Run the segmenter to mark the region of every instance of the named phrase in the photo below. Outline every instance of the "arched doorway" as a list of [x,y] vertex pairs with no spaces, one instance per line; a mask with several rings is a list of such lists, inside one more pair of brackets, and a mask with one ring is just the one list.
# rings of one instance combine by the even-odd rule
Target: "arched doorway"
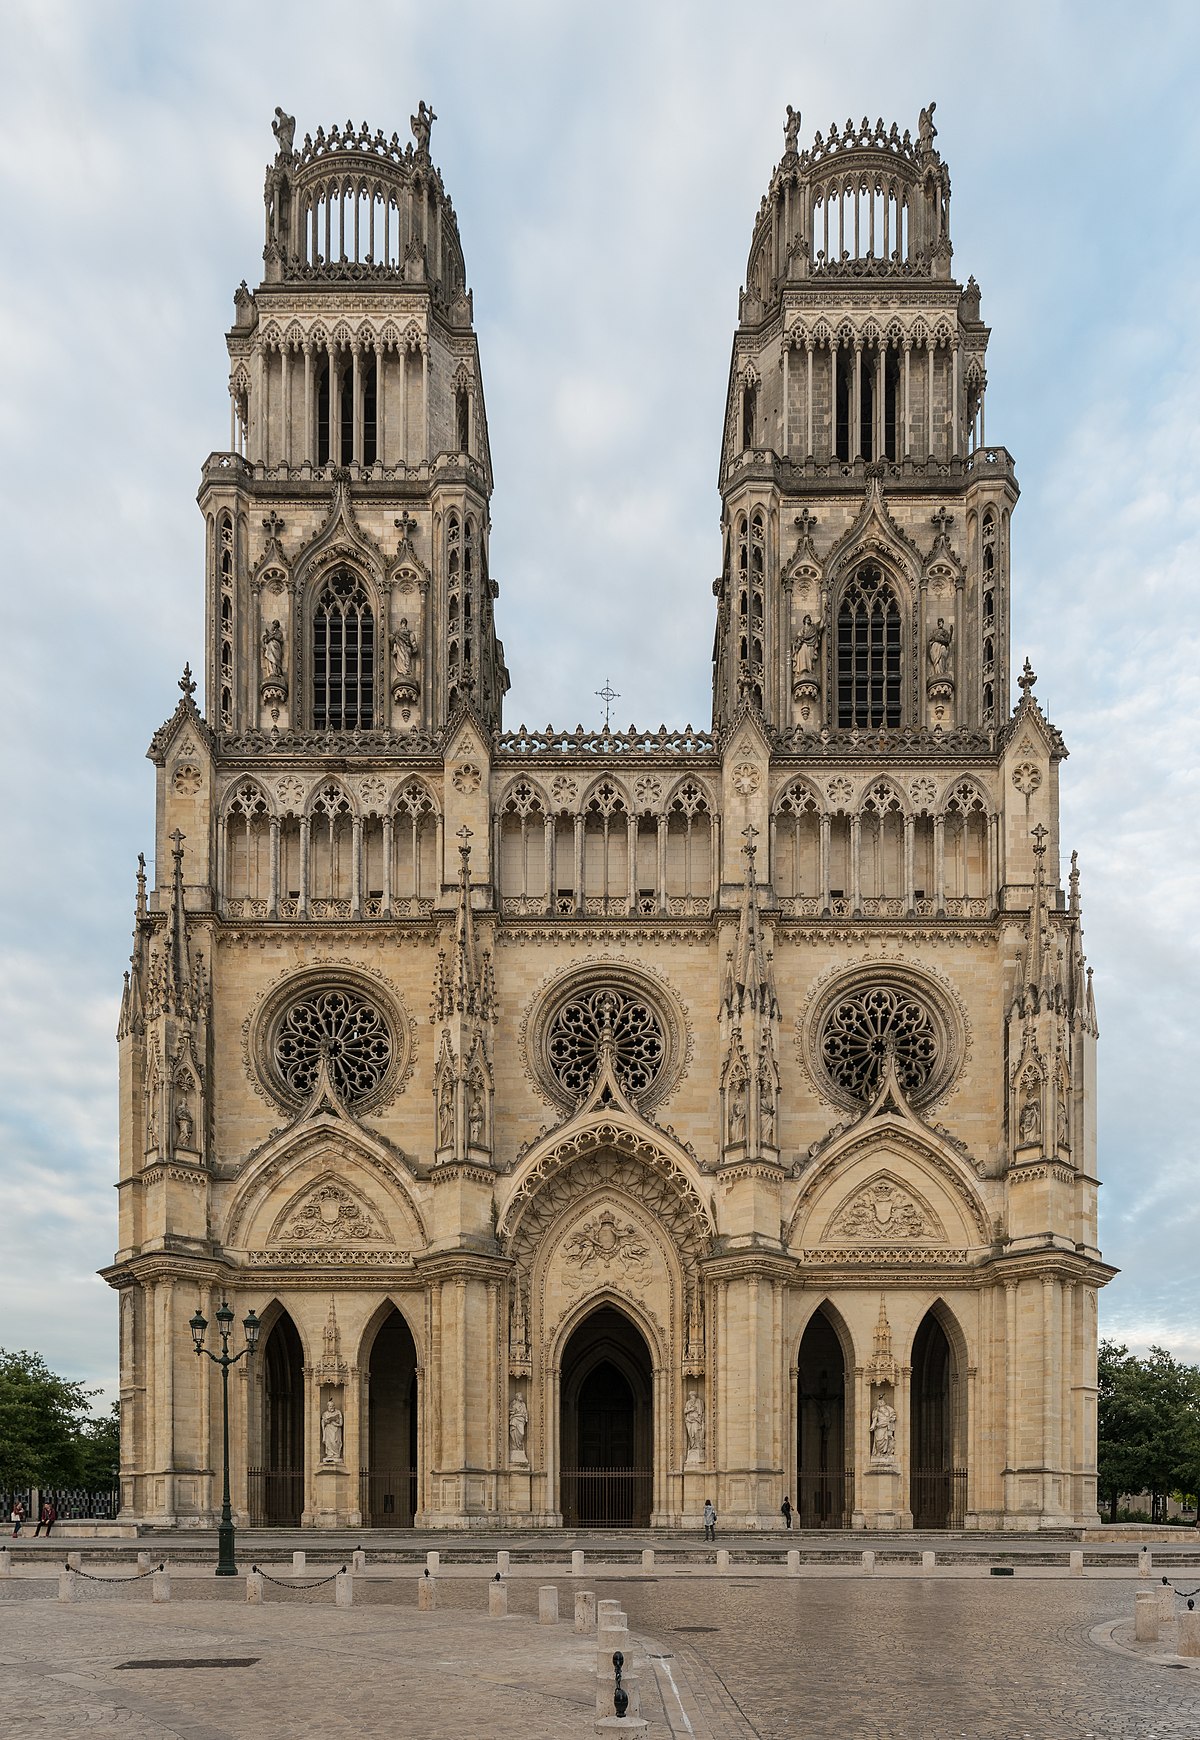
[[962,1452],[963,1432],[960,1418],[958,1372],[951,1342],[935,1309],[931,1309],[922,1320],[913,1343],[910,1406],[910,1503],[915,1529],[962,1528],[965,1520],[966,1474]]
[[251,1522],[265,1526],[296,1526],[301,1522],[304,1502],[304,1358],[300,1337],[290,1316],[283,1310],[268,1333],[262,1356],[262,1467],[249,1471]]
[[561,1371],[560,1504],[566,1526],[599,1527],[643,1527],[649,1524],[653,1498],[653,1388],[651,1356],[643,1336],[627,1315],[606,1305],[592,1312],[573,1332],[564,1351]]
[[846,1390],[845,1362],[840,1339],[823,1307],[815,1313],[802,1336],[797,1365],[797,1467],[794,1505],[797,1525],[806,1528],[848,1528],[853,1507],[853,1471],[847,1468]]
[[402,1314],[394,1307],[386,1314],[374,1337],[368,1363],[366,1464],[360,1475],[360,1505],[364,1523],[376,1527],[412,1527],[418,1504],[417,1470],[418,1416],[417,1356],[413,1336]]

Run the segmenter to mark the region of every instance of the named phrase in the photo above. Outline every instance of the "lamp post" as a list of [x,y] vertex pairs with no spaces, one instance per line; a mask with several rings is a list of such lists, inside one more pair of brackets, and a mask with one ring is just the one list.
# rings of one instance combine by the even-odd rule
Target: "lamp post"
[[234,1558],[234,1528],[231,1511],[229,1465],[229,1421],[228,1370],[244,1356],[253,1354],[258,1341],[261,1326],[252,1308],[242,1323],[247,1344],[240,1352],[231,1356],[229,1352],[229,1339],[234,1321],[234,1313],[225,1297],[215,1315],[221,1339],[221,1354],[215,1354],[204,1347],[204,1337],[208,1324],[199,1306],[189,1323],[197,1355],[205,1354],[221,1368],[222,1380],[223,1454],[223,1497],[219,1536],[219,1548],[216,1576],[237,1576],[237,1569]]

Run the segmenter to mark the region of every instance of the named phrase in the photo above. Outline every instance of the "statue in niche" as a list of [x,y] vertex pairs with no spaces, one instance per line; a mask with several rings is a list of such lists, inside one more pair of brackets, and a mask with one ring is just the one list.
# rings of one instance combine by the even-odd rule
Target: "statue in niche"
[[881,1395],[875,1405],[870,1418],[871,1454],[874,1459],[885,1459],[894,1457],[897,1414],[885,1396]]
[[933,142],[937,135],[937,129],[934,124],[933,117],[937,102],[931,102],[927,108],[922,108],[919,115],[918,130],[918,141],[921,152],[926,155],[933,150]]
[[342,1412],[335,1404],[331,1395],[321,1419],[322,1461],[327,1464],[333,1464],[341,1462],[343,1455],[344,1431],[344,1417]]
[[785,149],[788,154],[796,153],[798,145],[798,140],[801,124],[801,112],[789,103],[787,107],[787,120],[785,124]]
[[1060,1091],[1057,1107],[1056,1121],[1057,1143],[1059,1147],[1065,1148],[1070,1146],[1069,1119],[1068,1108],[1065,1094]]
[[946,624],[944,618],[939,617],[935,628],[930,632],[927,651],[930,679],[934,681],[945,680],[949,674],[950,651],[953,635],[953,626]]
[[296,118],[287,114],[279,104],[275,108],[275,117],[272,122],[272,132],[276,139],[278,149],[277,160],[290,162],[293,152]]
[[453,1100],[451,1083],[447,1080],[443,1085],[438,1103],[438,1146],[444,1148],[452,1145],[453,1133]]
[[191,1148],[194,1134],[194,1121],[186,1099],[181,1099],[175,1113],[175,1120],[176,1142],[179,1147],[186,1148]]
[[393,679],[396,684],[414,688],[416,680],[415,672],[418,655],[417,644],[405,617],[401,619],[399,627],[392,637],[391,648]]
[[510,1401],[509,1416],[509,1436],[511,1461],[519,1463],[528,1463],[525,1442],[529,1417],[528,1407],[522,1395],[518,1392]]
[[821,626],[813,621],[811,614],[805,613],[800,631],[793,644],[792,657],[792,670],[793,684],[798,687],[803,684],[816,684],[822,633]]
[[735,1082],[732,1092],[729,1115],[729,1142],[733,1144],[744,1142],[746,1135],[747,1111],[747,1085],[742,1077]]
[[279,684],[283,679],[284,639],[279,619],[273,619],[269,625],[264,628],[261,638],[261,653],[262,679],[264,683]]
[[760,1120],[761,1142],[763,1146],[771,1147],[775,1146],[775,1099],[772,1082],[768,1078],[760,1078]]
[[1019,1116],[1019,1138],[1022,1143],[1037,1142],[1041,1132],[1041,1112],[1037,1096],[1030,1094],[1022,1105]]
[[692,1465],[702,1463],[704,1456],[705,1422],[705,1410],[703,1400],[698,1389],[694,1387],[689,1390],[684,1409],[684,1422],[687,1445],[686,1462]]
[[478,1146],[482,1143],[484,1127],[484,1109],[482,1087],[477,1077],[471,1081],[469,1092],[468,1117],[468,1140],[471,1145]]
[[436,113],[422,99],[419,103],[417,114],[410,117],[410,126],[417,145],[417,156],[428,160],[430,152],[430,141],[432,124],[437,118]]

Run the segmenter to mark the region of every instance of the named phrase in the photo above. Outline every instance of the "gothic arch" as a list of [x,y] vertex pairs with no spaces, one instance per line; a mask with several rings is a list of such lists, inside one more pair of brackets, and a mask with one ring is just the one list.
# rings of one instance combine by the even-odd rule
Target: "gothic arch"
[[[990,1225],[986,1209],[972,1181],[966,1177],[961,1159],[914,1119],[888,1114],[859,1124],[834,1142],[806,1179],[786,1220],[784,1243],[788,1249],[797,1249],[800,1236],[810,1228],[814,1231],[813,1249],[817,1249],[818,1239],[840,1203],[856,1193],[837,1181],[854,1167],[870,1161],[870,1173],[859,1181],[863,1189],[878,1177],[907,1169],[937,1183],[976,1246],[990,1244]],[[945,1223],[946,1214],[938,1211],[938,1218]]]
[[824,794],[814,780],[804,775],[791,778],[778,792],[773,807],[773,812],[777,815],[785,810],[788,806],[795,808],[805,804],[811,804],[819,815],[827,808]]
[[[429,1237],[411,1182],[386,1146],[361,1127],[324,1113],[298,1132],[293,1126],[266,1144],[247,1163],[247,1175],[235,1192],[226,1214],[222,1242],[235,1249],[257,1221],[261,1223],[273,1198],[275,1206],[269,1225],[287,1201],[300,1193],[299,1174],[304,1167],[329,1157],[329,1172],[340,1180],[350,1175],[356,1193],[375,1201],[367,1183],[383,1180],[385,1205],[401,1209],[400,1219],[416,1231],[418,1245],[423,1249]],[[307,1181],[316,1186],[323,1168]]]
[[383,1297],[364,1323],[352,1364],[362,1373],[368,1369],[371,1354],[377,1335],[393,1311],[400,1316],[412,1337],[417,1356],[417,1370],[420,1375],[426,1368],[423,1334],[423,1313],[412,1310],[412,1299],[391,1289]]
[[309,793],[305,805],[305,812],[310,818],[317,813],[331,815],[336,812],[330,807],[336,803],[340,807],[344,802],[346,815],[354,816],[359,813],[357,796],[348,783],[335,774],[331,774],[318,782]]
[[881,814],[889,807],[894,804],[902,816],[907,816],[911,810],[911,804],[900,784],[889,775],[884,775],[872,781],[863,793],[859,806],[860,814],[873,808]]
[[798,1363],[800,1348],[806,1332],[819,1314],[823,1313],[840,1344],[847,1372],[852,1374],[858,1361],[852,1332],[843,1315],[827,1294],[815,1297],[799,1323],[793,1326],[792,1345],[792,1364]]
[[912,1299],[913,1320],[908,1342],[907,1360],[911,1364],[913,1344],[926,1318],[932,1315],[937,1321],[945,1334],[960,1374],[965,1374],[972,1364],[968,1337],[957,1314],[941,1292],[929,1294],[926,1298],[916,1297]]
[[428,812],[436,816],[442,813],[438,794],[427,779],[417,774],[411,774],[403,779],[389,799],[389,808],[393,815],[406,811],[411,814],[416,814],[412,800],[418,797],[423,807],[428,804]]
[[662,1371],[669,1365],[669,1354],[665,1340],[670,1327],[661,1325],[645,1305],[626,1294],[613,1289],[604,1288],[577,1301],[559,1320],[545,1346],[543,1363],[546,1369],[559,1369],[563,1354],[575,1330],[599,1309],[607,1308],[613,1309],[628,1317],[645,1340],[655,1372]]

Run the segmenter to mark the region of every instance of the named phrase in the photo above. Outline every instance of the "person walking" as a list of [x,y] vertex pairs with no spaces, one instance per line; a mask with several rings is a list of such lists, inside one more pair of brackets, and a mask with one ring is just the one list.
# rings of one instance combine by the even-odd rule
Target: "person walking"
[[703,1512],[704,1532],[705,1540],[715,1542],[715,1528],[717,1520],[717,1515],[711,1499],[706,1499]]
[[789,1496],[785,1495],[780,1508],[785,1522],[785,1526],[789,1531],[792,1527],[792,1508]]
[[57,1518],[56,1508],[52,1500],[47,1499],[42,1503],[38,1522],[35,1528],[35,1539],[40,1535],[43,1527],[45,1528],[46,1539],[50,1537],[52,1527]]
[[18,1537],[26,1514],[24,1505],[19,1498],[14,1498],[11,1509],[12,1535],[14,1539]]

